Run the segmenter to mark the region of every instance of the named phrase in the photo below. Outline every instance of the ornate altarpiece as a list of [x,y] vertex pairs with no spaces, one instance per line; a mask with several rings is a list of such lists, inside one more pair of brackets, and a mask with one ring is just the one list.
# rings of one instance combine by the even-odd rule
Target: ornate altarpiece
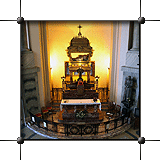
[[[79,98],[88,98],[93,99],[91,98],[97,97],[98,99],[98,94],[96,90],[98,83],[98,79],[96,82],[95,79],[95,62],[90,60],[93,55],[93,49],[90,45],[90,43],[88,39],[81,34],[80,30],[81,26],[79,24],[79,31],[78,36],[72,38],[69,47],[67,47],[67,56],[69,57],[69,61],[65,61],[65,77],[62,77],[63,81],[62,82],[63,94],[63,98],[72,98],[70,97]],[[79,93],[81,87],[83,91]]]

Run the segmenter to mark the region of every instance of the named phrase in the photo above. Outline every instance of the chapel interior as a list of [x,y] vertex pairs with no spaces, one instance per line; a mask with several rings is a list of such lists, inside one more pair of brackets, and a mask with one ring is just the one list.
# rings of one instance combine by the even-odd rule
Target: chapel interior
[[106,139],[122,133],[132,127],[138,129],[140,128],[139,115],[139,64],[139,25],[137,21],[61,21],[25,21],[21,26],[21,123],[26,126],[48,137],[52,138],[56,137],[59,139],[102,139]]

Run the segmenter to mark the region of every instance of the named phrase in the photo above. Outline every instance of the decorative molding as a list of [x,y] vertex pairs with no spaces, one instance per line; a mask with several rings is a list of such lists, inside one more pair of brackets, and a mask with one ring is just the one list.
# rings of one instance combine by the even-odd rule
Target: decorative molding
[[31,97],[27,99],[26,98],[26,103],[27,103],[31,100],[36,100],[37,102],[37,97]]
[[31,51],[22,51],[21,54],[21,68],[23,69],[27,68],[31,68],[35,67],[34,53]]
[[122,66],[121,69],[121,71],[125,72],[129,72],[132,73],[130,72],[135,73],[139,73],[139,68],[127,66]]
[[135,67],[135,68],[139,68],[140,67],[136,64],[139,64],[139,55],[138,57],[139,53],[139,50],[129,50],[126,55],[126,66]]
[[36,88],[36,87],[29,89],[25,89],[25,94],[27,92],[31,92],[37,89]]
[[[22,102],[23,106],[22,106],[24,111],[23,115],[24,117],[28,117],[29,116],[27,110],[31,109],[34,113],[37,113],[41,111],[40,104],[39,90],[38,81],[38,73],[40,70],[40,68],[35,65],[35,60],[34,53],[28,49],[26,48],[22,48],[24,47],[28,47],[25,45],[22,46],[21,51],[21,90]],[[26,27],[29,27],[27,26],[23,26],[23,30],[21,30],[22,34],[23,34],[22,38],[26,45],[26,41],[29,43],[29,35],[26,36],[26,33],[28,29],[25,30]],[[27,39],[28,37],[28,41]]]
[[31,79],[26,79],[22,82],[25,83],[29,81],[35,81],[35,78],[29,78]]
[[29,74],[36,73],[40,71],[40,68],[38,67],[32,67],[34,68],[23,69],[21,73],[22,75]]

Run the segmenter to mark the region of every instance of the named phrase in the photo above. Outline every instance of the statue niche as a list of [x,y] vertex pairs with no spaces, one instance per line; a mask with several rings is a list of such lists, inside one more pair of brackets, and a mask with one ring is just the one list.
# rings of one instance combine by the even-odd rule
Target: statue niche
[[131,78],[131,76],[129,76],[125,78],[125,87],[123,99],[122,103],[127,107],[129,108],[131,104],[132,106],[135,100],[136,91],[137,85],[137,79],[135,77]]

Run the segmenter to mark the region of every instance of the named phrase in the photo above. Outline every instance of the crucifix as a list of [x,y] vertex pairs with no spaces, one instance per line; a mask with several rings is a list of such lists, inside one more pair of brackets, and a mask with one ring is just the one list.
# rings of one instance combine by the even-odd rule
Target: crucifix
[[76,71],[79,73],[79,77],[78,80],[82,79],[82,74],[84,71],[81,67]]

